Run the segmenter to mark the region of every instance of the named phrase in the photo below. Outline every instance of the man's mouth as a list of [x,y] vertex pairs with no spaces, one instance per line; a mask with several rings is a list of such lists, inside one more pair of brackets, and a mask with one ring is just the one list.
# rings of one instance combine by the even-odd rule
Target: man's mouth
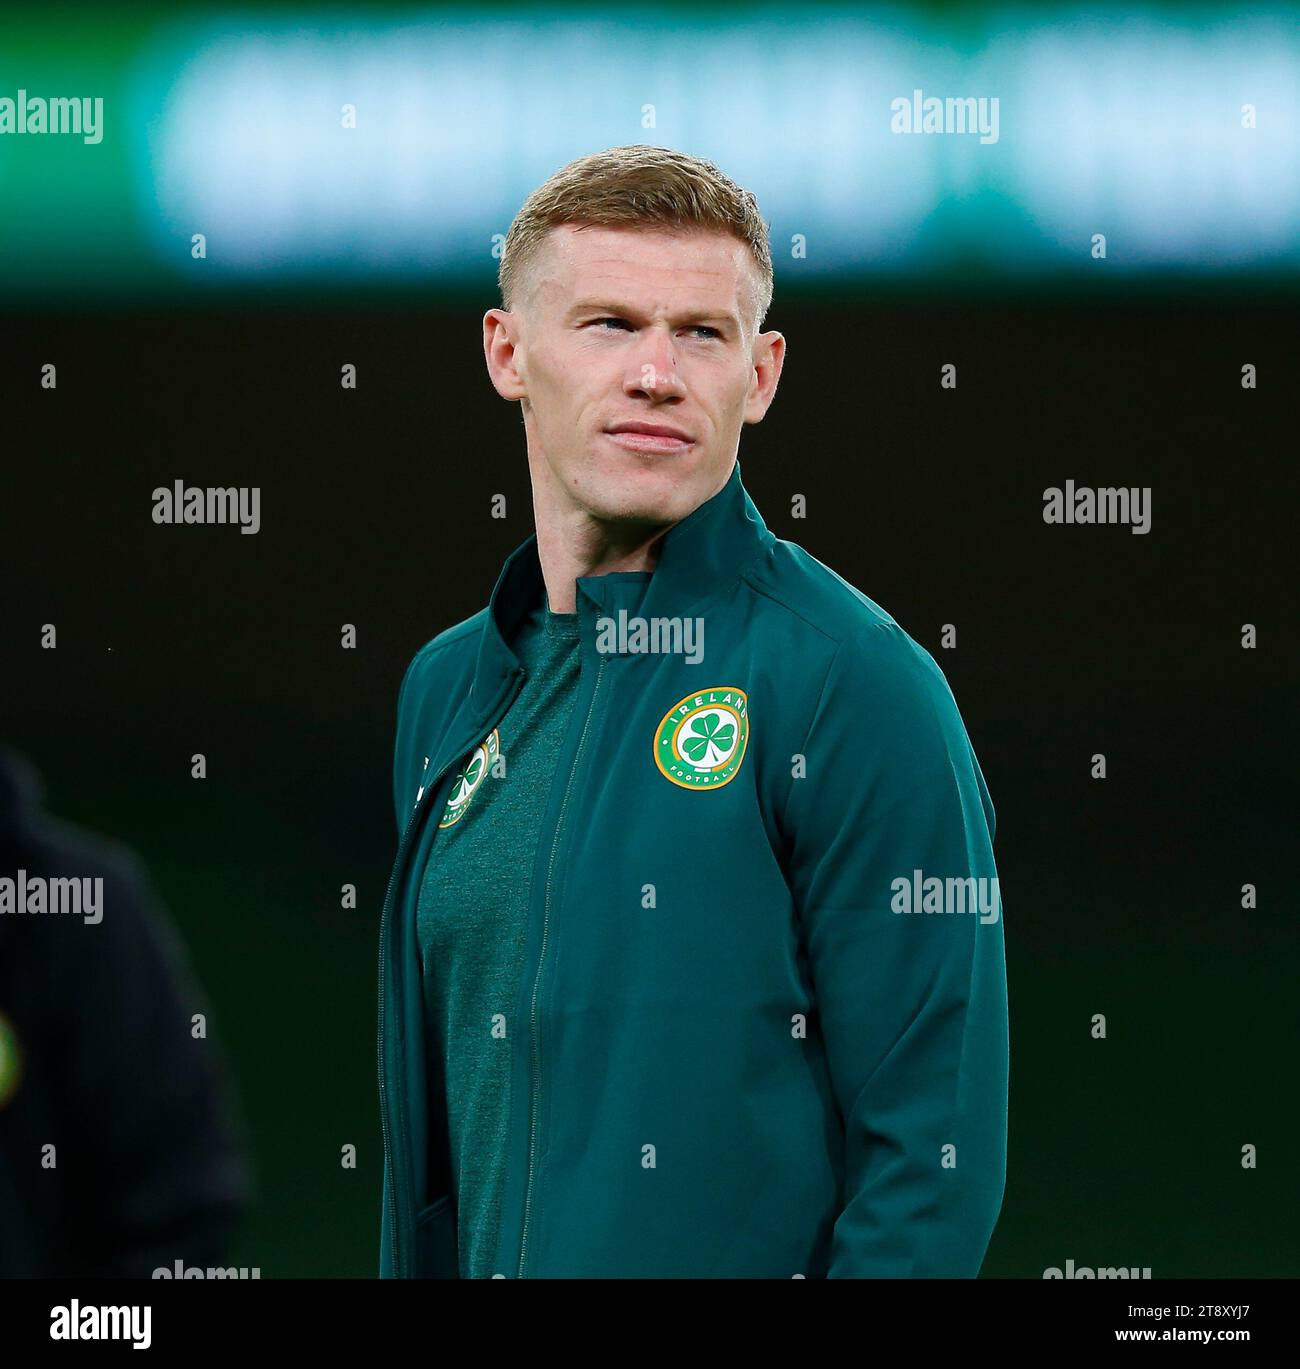
[[636,421],[616,425],[604,431],[606,435],[626,450],[651,453],[673,453],[686,450],[693,445],[693,439],[684,431],[673,426]]

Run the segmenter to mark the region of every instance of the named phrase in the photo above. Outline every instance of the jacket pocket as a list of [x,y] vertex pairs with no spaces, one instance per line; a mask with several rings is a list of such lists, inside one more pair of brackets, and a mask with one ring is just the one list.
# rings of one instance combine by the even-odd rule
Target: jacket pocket
[[416,1220],[416,1267],[414,1277],[421,1278],[455,1279],[459,1277],[456,1220],[455,1210],[451,1194],[446,1194],[418,1214]]

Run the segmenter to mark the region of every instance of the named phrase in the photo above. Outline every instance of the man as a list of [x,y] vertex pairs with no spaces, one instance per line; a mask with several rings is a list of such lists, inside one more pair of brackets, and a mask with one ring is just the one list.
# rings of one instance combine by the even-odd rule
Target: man
[[[0,743],[0,1278],[151,1278],[158,1269],[224,1266],[233,1233],[247,1209],[250,1185],[245,1120],[235,1108],[225,1060],[211,1038],[195,1039],[192,1016],[209,1008],[193,977],[186,952],[137,857],[114,841],[56,818],[44,809],[42,777],[23,753]],[[82,881],[100,893],[93,915],[70,913],[71,900],[55,901],[56,883],[68,888]]]
[[382,1277],[973,1277],[979,1271],[1004,1193],[1008,1063],[1006,978],[992,849],[994,810],[953,699],[935,663],[883,610],[802,549],[768,532],[739,479],[739,430],[763,418],[777,390],[786,340],[760,329],[773,291],[768,234],[754,199],[709,164],[667,149],[633,145],[582,158],[531,194],[508,232],[501,267],[502,307],[484,315],[484,351],[493,386],[522,409],[537,531],[508,557],[485,610],[436,636],[410,662],[399,695],[394,784],[401,841],[380,932],[380,1085],[385,1142]]

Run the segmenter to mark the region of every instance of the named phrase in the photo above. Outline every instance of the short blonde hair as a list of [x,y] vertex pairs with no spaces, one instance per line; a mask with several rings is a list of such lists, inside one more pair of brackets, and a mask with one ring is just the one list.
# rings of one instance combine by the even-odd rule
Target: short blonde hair
[[760,214],[755,196],[732,181],[711,163],[671,149],[650,145],[627,145],[588,155],[558,170],[528,196],[511,225],[505,241],[499,269],[499,284],[503,307],[510,312],[526,289],[525,278],[545,237],[555,227],[568,223],[616,226],[699,229],[727,232],[747,244],[757,267],[754,331],[758,333],[770,306],[774,285],[768,226]]

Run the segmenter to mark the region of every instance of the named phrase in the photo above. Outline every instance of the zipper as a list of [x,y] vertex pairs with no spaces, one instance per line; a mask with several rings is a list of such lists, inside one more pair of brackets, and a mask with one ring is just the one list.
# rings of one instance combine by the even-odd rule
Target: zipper
[[[406,853],[409,839],[422,805],[422,801],[417,801],[408,820],[389,879],[382,908],[380,928],[378,1072],[382,1135],[385,1155],[389,1158],[392,1183],[387,1196],[392,1262],[395,1277],[404,1277],[400,1261],[397,1216],[399,1183],[404,1176],[403,1168],[397,1164],[393,1145],[385,1078],[386,1074],[384,1050],[385,1038],[385,988],[390,899],[395,878]],[[440,780],[425,787],[426,794],[438,787]],[[445,769],[450,770],[452,762]]]
[[547,949],[552,887],[552,876],[574,780],[580,769],[590,723],[594,713],[608,656],[602,654],[595,684],[557,821],[548,863],[541,942],[530,1007],[531,1059],[533,1065],[529,1139],[529,1155],[517,1277],[524,1277],[528,1236],[532,1209],[536,1160],[536,1144],[541,1078],[540,1036],[537,1015],[538,996]]
[[[385,1081],[385,987],[392,890],[408,853],[411,835],[432,795],[440,790],[443,779],[479,740],[483,728],[495,726],[503,714],[502,705],[496,704],[488,710],[487,719],[496,718],[496,722],[485,721],[476,727],[473,739],[453,753],[450,760],[425,782],[423,794],[413,807],[390,874],[381,913],[380,936],[378,1012],[378,1074],[382,1135],[385,1155],[389,1162],[392,1185],[386,1196],[394,1277],[406,1277],[402,1258],[403,1242],[399,1239],[398,1210],[404,1219],[410,1208],[409,1201],[403,1202],[402,1183],[406,1177],[406,1164],[399,1164],[393,1141],[388,1094]],[[504,710],[509,708],[527,671],[521,665],[515,672],[504,700]],[[404,1069],[396,1070],[397,1100],[401,1105],[401,1122],[405,1125]]]

